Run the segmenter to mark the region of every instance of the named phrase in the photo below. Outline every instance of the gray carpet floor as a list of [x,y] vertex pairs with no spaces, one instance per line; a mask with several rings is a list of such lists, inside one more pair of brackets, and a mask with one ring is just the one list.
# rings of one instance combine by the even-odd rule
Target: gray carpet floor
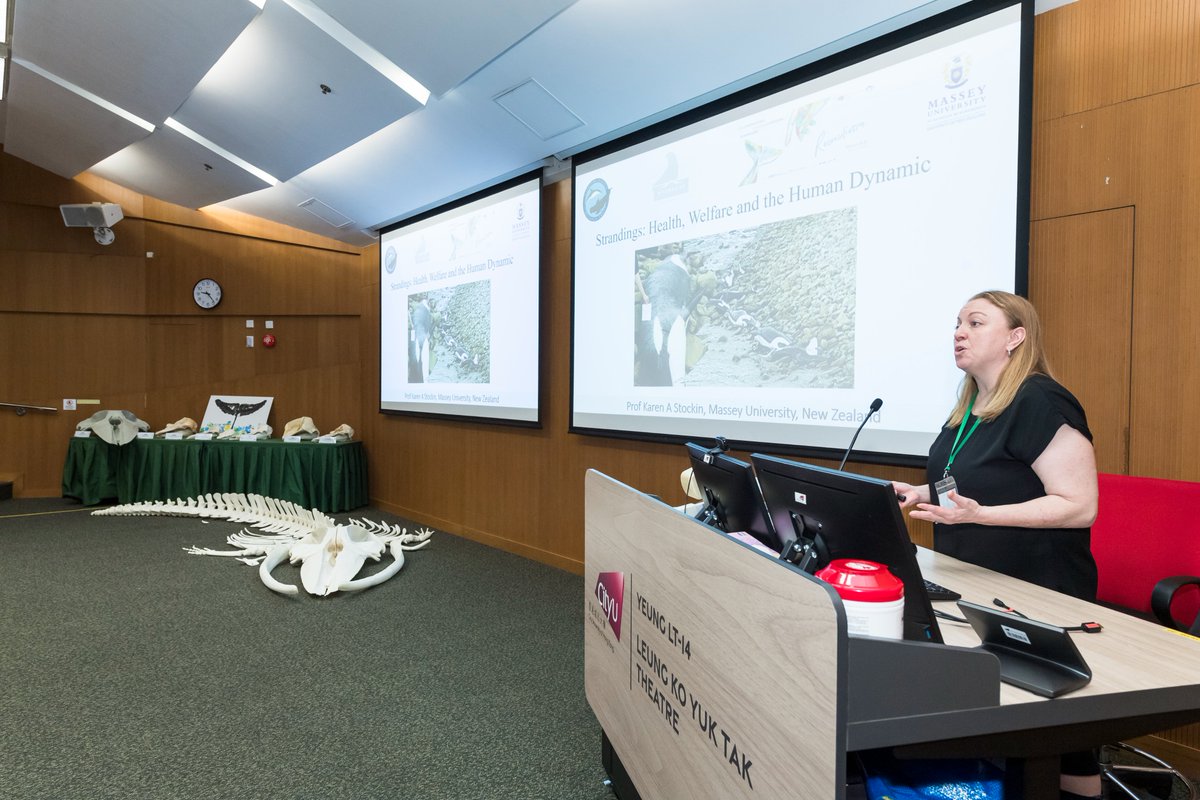
[[[326,598],[281,596],[264,588],[255,569],[232,560],[187,555],[182,546],[221,546],[237,524],[164,517],[95,517],[68,500],[8,500],[0,505],[0,798],[19,800],[86,798],[290,798],[567,798],[609,800],[599,756],[600,729],[583,695],[581,578],[440,532],[425,550],[411,553],[399,576],[365,592]],[[281,581],[299,583],[298,569],[284,564],[274,572]],[[354,515],[405,524],[389,514],[364,509]]]

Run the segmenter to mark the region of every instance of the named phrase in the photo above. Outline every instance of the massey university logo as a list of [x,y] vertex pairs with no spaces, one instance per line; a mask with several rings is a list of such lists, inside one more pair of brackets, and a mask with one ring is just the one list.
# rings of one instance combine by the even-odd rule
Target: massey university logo
[[596,178],[588,184],[583,194],[582,209],[585,216],[589,221],[597,221],[605,214],[610,200],[611,191],[604,179]]
[[397,254],[395,248],[391,246],[389,246],[385,254],[385,269],[388,274],[392,274],[396,268],[397,262]]
[[968,79],[970,70],[970,58],[965,59],[961,56],[955,56],[948,64],[943,65],[943,76],[945,81],[944,86],[948,89],[955,89],[960,87],[966,83]]
[[942,64],[941,71],[942,86],[938,94],[928,99],[926,112],[928,128],[970,121],[986,114],[990,92],[985,80],[981,82],[979,75],[973,75],[971,55],[957,55]]
[[594,592],[601,609],[605,614],[612,629],[618,641],[620,641],[623,600],[623,586],[624,582],[623,573],[619,572],[601,572],[598,576]]

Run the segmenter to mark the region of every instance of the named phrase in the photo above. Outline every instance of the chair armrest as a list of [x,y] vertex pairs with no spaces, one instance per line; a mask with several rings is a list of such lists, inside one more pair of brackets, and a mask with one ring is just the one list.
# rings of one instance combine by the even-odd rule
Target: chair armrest
[[1152,611],[1162,624],[1177,630],[1185,631],[1196,627],[1196,623],[1185,625],[1178,622],[1171,615],[1171,603],[1176,592],[1184,586],[1193,585],[1200,586],[1200,577],[1194,576],[1173,576],[1161,580],[1157,583],[1152,591],[1151,604]]

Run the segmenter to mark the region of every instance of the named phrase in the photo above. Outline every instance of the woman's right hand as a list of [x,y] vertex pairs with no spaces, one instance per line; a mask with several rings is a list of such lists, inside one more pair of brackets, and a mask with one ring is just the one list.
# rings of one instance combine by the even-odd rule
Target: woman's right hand
[[918,503],[929,503],[930,499],[928,485],[914,486],[903,482],[895,481],[891,481],[901,509],[906,509]]

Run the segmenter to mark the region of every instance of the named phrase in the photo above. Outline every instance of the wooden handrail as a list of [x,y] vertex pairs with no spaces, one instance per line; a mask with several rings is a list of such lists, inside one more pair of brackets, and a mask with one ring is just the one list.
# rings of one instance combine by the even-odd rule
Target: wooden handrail
[[0,407],[13,408],[18,416],[22,416],[26,414],[29,409],[40,411],[53,412],[57,412],[58,408],[42,406],[24,403],[13,403],[0,401]]

